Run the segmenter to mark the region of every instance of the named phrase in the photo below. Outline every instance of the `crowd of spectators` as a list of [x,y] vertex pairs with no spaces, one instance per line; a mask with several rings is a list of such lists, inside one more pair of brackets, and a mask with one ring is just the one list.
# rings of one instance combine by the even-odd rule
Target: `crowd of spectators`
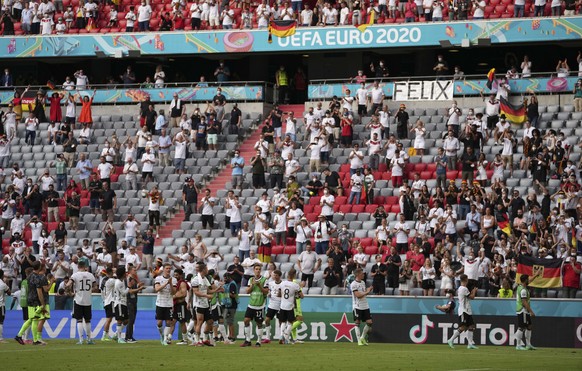
[[[254,259],[267,264],[288,245],[295,245],[293,257],[308,288],[317,281],[325,293],[340,293],[356,268],[366,268],[377,294],[385,294],[387,289],[405,296],[417,287],[427,296],[455,287],[458,276],[464,271],[484,295],[498,296],[513,288],[519,255],[563,259],[564,295],[574,297],[579,288],[582,235],[579,166],[570,158],[575,145],[561,130],[543,129],[535,94],[526,102],[528,119],[518,134],[499,111],[499,96],[508,93],[501,81],[497,93],[483,99],[483,106],[462,108],[454,101],[445,114],[442,137],[435,140],[438,154],[426,162],[427,128],[421,119],[411,122],[412,115],[403,103],[392,113],[377,81],[370,91],[347,92],[328,103],[316,102],[299,121],[292,112],[283,112],[277,104],[265,119],[252,156],[245,159],[237,149],[230,161],[233,190],[220,200],[188,178],[182,192],[186,222],[199,213],[203,230],[217,228],[214,218],[217,205],[226,213],[225,234],[239,239],[238,255],[231,264],[250,268]],[[175,94],[167,109],[156,110],[151,101],[140,102],[138,134],[122,141],[114,135],[99,146],[100,160],[96,168],[76,146],[81,143],[94,143],[90,96],[79,97],[73,87],[90,83],[82,71],[76,71],[76,84],[67,79],[64,96],[54,96],[48,118],[43,105],[46,98],[39,92],[35,109],[26,117],[13,103],[4,114],[0,142],[3,164],[10,164],[10,145],[17,137],[16,124],[25,120],[28,144],[62,144],[63,152],[48,166],[56,168],[53,176],[47,168],[37,179],[27,178],[17,162],[1,174],[10,178],[1,203],[3,232],[10,241],[1,262],[5,280],[14,286],[34,260],[40,259],[53,274],[56,288],[73,272],[79,259],[88,259],[94,274],[109,266],[125,265],[156,274],[161,264],[152,253],[160,223],[161,190],[146,185],[155,180],[154,165],[173,166],[177,174],[188,174],[185,161],[194,150],[214,153],[220,132],[238,133],[242,115],[237,105],[228,103],[219,89],[204,109],[193,108]],[[111,185],[120,173],[124,175],[123,190],[139,190],[148,200],[149,224],[143,225],[131,215],[119,215],[116,195]],[[374,224],[374,237],[356,238],[358,230],[350,229],[348,222],[334,223],[334,213],[341,213],[342,205],[366,205]],[[217,266],[225,258],[215,250],[207,248],[199,235],[184,245],[179,256],[171,258],[177,266],[186,269],[200,259]],[[79,229],[79,220],[84,212],[101,214],[103,238],[96,244],[85,238],[80,246],[67,245],[67,232]],[[243,189],[264,190],[256,204],[248,205],[239,200]],[[524,195],[507,183],[516,176],[523,179],[532,178],[531,187]],[[377,181],[386,180],[394,195],[392,204],[378,193]],[[332,171],[331,151],[342,149],[346,163]],[[423,156],[424,169],[431,169],[428,176],[414,167],[414,156]],[[121,219],[125,237],[119,239],[111,222]],[[48,131],[36,134],[39,121],[50,121]],[[253,207],[252,218],[244,219],[242,206]],[[223,125],[227,105],[231,107],[228,125]],[[66,104],[65,120],[59,114],[61,101]],[[88,209],[81,207],[81,196],[88,198]],[[30,233],[30,247],[23,240],[24,233]],[[548,290],[536,290],[535,295],[544,297]],[[299,149],[306,155],[296,158]],[[77,105],[83,105],[77,116]]]
[[570,16],[579,14],[581,7],[578,0],[529,1],[521,0],[479,0],[413,0],[405,1],[391,0],[363,1],[317,1],[313,9],[302,1],[288,1],[234,2],[227,0],[202,0],[190,2],[183,0],[174,0],[167,2],[142,0],[120,6],[92,0],[76,2],[58,0],[54,1],[44,0],[37,2],[21,0],[11,0],[3,3],[0,21],[3,27],[3,35],[23,34],[60,35],[73,31],[77,32],[104,29],[130,32],[156,30],[163,31],[213,29],[239,29],[266,28],[271,20],[296,20],[298,25],[303,27],[318,26],[357,25],[369,22],[370,14],[374,13],[374,23],[413,22],[434,22],[446,20],[457,20],[535,16]]

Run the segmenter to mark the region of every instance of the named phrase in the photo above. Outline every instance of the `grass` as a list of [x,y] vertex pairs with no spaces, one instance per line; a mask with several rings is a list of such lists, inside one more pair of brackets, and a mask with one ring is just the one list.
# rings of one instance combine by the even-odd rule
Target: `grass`
[[545,348],[534,351],[517,351],[512,347],[483,346],[476,350],[468,350],[461,345],[452,350],[446,345],[376,344],[365,347],[350,343],[332,343],[316,342],[285,346],[273,343],[257,348],[239,348],[240,341],[235,345],[218,344],[216,348],[169,345],[165,347],[154,341],[140,341],[135,344],[102,343],[98,340],[95,346],[76,345],[75,341],[53,340],[46,347],[22,346],[12,341],[0,345],[1,370],[71,370],[76,371],[105,370],[159,370],[166,367],[173,370],[305,370],[501,370],[580,370],[582,366],[582,350],[574,349]]

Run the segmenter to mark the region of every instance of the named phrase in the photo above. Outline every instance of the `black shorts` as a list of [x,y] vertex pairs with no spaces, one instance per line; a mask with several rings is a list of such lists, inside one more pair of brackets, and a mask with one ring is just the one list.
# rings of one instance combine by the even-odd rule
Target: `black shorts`
[[280,311],[280,310],[273,309],[271,308],[267,308],[266,316],[264,317],[271,319],[278,318],[280,319],[279,315]]
[[74,125],[76,120],[75,117],[71,117],[67,116],[65,118],[65,123],[68,125]]
[[517,314],[518,320],[518,328],[523,329],[525,329],[531,326],[532,322],[531,321],[531,315],[525,311],[522,313]]
[[221,319],[223,318],[224,309],[221,305],[217,305],[216,308],[212,309],[211,312],[211,317],[213,321],[217,322]]
[[150,211],[148,212],[149,220],[149,226],[159,226],[160,224],[160,211],[156,210],[157,211]]
[[187,309],[187,305],[185,302],[182,302],[174,304],[173,311],[173,318],[179,322],[184,323],[188,322],[191,318],[191,314],[189,310]]
[[427,290],[436,288],[435,287],[435,282],[433,279],[430,279],[426,280],[422,280],[422,289]]
[[153,172],[142,172],[141,177],[142,175],[142,181],[143,181],[148,177],[153,178]]
[[495,116],[488,116],[487,119],[487,127],[489,130],[493,130],[498,122],[499,122],[499,116],[497,115],[493,115]]
[[28,311],[28,307],[24,307],[22,308],[23,316],[23,320],[26,321],[29,319]]
[[257,322],[263,322],[264,318],[264,309],[258,309],[260,310],[249,308],[247,307],[246,311],[245,312],[245,318],[249,318],[256,321]]
[[90,322],[92,317],[92,313],[91,306],[89,305],[80,305],[76,303],[74,303],[73,316],[73,318],[79,321],[85,320],[86,322]]
[[113,304],[111,303],[109,304],[104,306],[105,313],[105,317],[108,318],[112,318],[114,317],[113,308]]
[[5,306],[0,306],[0,324],[3,324],[5,319]]
[[295,322],[296,318],[293,308],[292,310],[285,310],[281,309],[279,312],[279,322],[283,323],[286,322],[291,322],[289,323]]
[[124,321],[128,319],[128,310],[126,305],[122,305],[120,304],[115,306],[115,319],[118,321]]
[[156,313],[155,318],[156,320],[165,321],[171,321],[174,319],[173,314],[173,308],[171,307],[162,307],[156,306]]
[[197,307],[196,310],[196,314],[198,318],[198,315],[202,315],[203,317],[203,321],[208,321],[212,319],[212,316],[209,308],[201,308]]
[[472,315],[466,314],[468,313],[463,313],[463,314],[459,316],[459,326],[463,326],[467,327],[474,326],[475,324]]
[[358,309],[354,309],[353,312],[353,320],[356,321],[365,322],[372,319],[371,314],[369,309],[363,309],[365,310]]

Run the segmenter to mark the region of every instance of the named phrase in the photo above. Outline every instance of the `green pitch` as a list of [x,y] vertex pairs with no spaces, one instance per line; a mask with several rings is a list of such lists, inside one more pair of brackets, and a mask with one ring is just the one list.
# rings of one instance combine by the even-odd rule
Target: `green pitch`
[[219,344],[214,348],[171,345],[164,347],[153,341],[140,341],[135,344],[102,343],[98,340],[94,346],[76,345],[75,341],[49,340],[49,345],[42,347],[28,345],[22,346],[13,341],[0,345],[1,369],[6,371],[19,370],[60,370],[77,370],[81,371],[100,370],[159,370],[163,369],[180,370],[288,370],[472,370],[582,370],[582,350],[572,349],[545,348],[534,351],[517,351],[511,347],[481,347],[477,350],[468,350],[460,345],[453,351],[446,345],[372,344],[366,347],[348,343],[309,343],[293,345],[266,344],[259,348],[239,348],[241,341],[234,345]]

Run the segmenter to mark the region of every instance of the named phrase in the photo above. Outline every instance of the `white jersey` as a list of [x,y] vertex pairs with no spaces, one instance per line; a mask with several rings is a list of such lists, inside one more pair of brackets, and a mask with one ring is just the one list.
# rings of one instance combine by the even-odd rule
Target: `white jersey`
[[[172,287],[171,283],[164,287],[164,288],[157,292],[156,302],[156,306],[159,307],[169,308],[173,307]],[[160,275],[156,277],[154,283],[154,287],[157,285],[163,286],[173,277],[166,278]]]
[[458,314],[460,316],[464,314],[462,313],[465,313],[469,315],[472,315],[472,311],[469,297],[470,293],[467,287],[465,286],[460,286],[458,290],[458,303],[459,301]]
[[1,279],[0,280],[0,308],[4,307],[5,305],[5,296],[6,294],[9,290],[9,288],[5,282]]
[[464,272],[468,277],[468,279],[473,280],[478,280],[479,272],[479,266],[481,262],[481,258],[476,258],[475,260],[471,261],[465,258],[463,258],[462,263],[463,261]]
[[279,295],[281,291],[281,287],[283,283],[281,282],[278,283],[274,281],[270,281],[268,285],[269,287],[269,301],[268,308],[270,309],[277,310],[281,309],[281,296],[279,296]]
[[365,293],[366,289],[365,282],[363,281],[357,282],[359,281],[355,280],[350,284],[350,289],[352,297],[353,309],[356,310],[364,310],[369,309],[369,304],[368,304],[366,296],[360,298],[356,297],[355,292]]
[[101,285],[101,294],[103,302],[103,306],[106,306],[110,304],[114,301],[114,297],[115,279],[107,277],[105,277],[102,282]]
[[88,272],[84,271],[79,271],[75,273],[69,278],[73,281],[75,294],[74,298],[74,302],[79,305],[86,306],[90,306],[92,302],[91,296],[93,283],[95,282],[94,275]]
[[123,280],[117,279],[115,281],[113,295],[114,299],[114,306],[122,305],[127,306],[127,295],[129,291],[129,289],[126,284],[127,283]]
[[295,300],[299,294],[301,288],[299,284],[295,282],[289,281],[285,281],[281,283],[281,310],[290,310],[294,309],[295,305]]
[[[192,277],[191,284],[192,289],[197,288],[200,293],[206,294],[211,285],[207,278],[203,277],[198,273],[193,279]],[[199,297],[193,293],[193,303],[194,307],[199,308],[209,308],[209,299],[205,297]]]

